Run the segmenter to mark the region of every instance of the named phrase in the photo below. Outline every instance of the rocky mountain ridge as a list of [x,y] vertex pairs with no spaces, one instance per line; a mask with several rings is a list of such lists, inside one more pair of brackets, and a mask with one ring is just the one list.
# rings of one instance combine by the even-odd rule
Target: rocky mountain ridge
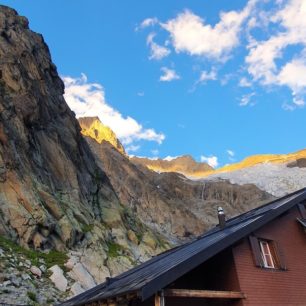
[[203,176],[208,172],[212,172],[213,168],[206,163],[202,162],[196,162],[191,155],[184,155],[173,158],[169,159],[152,159],[143,157],[139,157],[135,156],[131,157],[131,162],[145,166],[149,169],[159,173],[168,172],[175,172],[180,173],[186,176]]

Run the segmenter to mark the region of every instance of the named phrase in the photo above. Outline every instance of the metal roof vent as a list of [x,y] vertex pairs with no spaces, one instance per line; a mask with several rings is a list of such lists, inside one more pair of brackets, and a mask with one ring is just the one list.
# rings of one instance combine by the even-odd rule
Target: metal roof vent
[[219,206],[217,210],[218,210],[218,215],[219,225],[222,230],[225,227],[226,223],[225,216],[223,208]]

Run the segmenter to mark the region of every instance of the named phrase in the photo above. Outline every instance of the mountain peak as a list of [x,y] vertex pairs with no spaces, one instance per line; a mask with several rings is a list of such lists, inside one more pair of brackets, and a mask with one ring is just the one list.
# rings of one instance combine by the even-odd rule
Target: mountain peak
[[143,165],[154,171],[159,172],[176,172],[181,173],[187,176],[194,176],[201,175],[214,169],[207,164],[202,162],[196,162],[191,155],[181,155],[183,156],[171,157],[167,157],[164,159],[152,159],[141,157],[132,157],[131,160],[136,163]]
[[81,133],[85,136],[90,137],[100,144],[103,142],[101,141],[107,141],[115,147],[120,153],[125,154],[126,154],[123,146],[119,140],[118,140],[116,135],[112,130],[112,129],[102,123],[98,117],[80,117],[82,118],[78,118],[79,123],[81,127]]

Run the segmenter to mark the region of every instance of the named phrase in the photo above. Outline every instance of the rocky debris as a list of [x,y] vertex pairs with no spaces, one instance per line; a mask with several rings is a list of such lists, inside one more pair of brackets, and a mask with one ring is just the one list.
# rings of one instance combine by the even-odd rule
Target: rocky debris
[[40,275],[36,266],[27,267],[23,264],[19,264],[25,262],[25,260],[30,261],[29,259],[25,259],[25,255],[20,254],[12,249],[2,249],[2,253],[0,263],[0,305],[51,305],[58,304],[60,300],[63,300],[67,298],[68,294],[58,290],[49,279],[46,272],[40,271],[41,274],[39,279],[36,274]]
[[42,272],[39,268],[35,266],[31,266],[30,271],[33,275],[39,278],[41,277],[42,273]]
[[82,286],[77,282],[75,283],[71,286],[71,292],[73,296],[76,295],[83,293],[85,291],[83,287],[82,289]]
[[111,275],[117,275],[122,273],[132,268],[134,265],[128,257],[124,256],[119,256],[115,257],[111,257],[107,260],[107,264],[110,271]]
[[52,275],[49,277],[50,279],[54,284],[57,289],[63,292],[65,292],[67,289],[68,282],[64,275],[63,270],[57,265],[55,265],[48,269],[52,272]]
[[86,289],[86,290],[91,288],[95,286],[96,284],[93,278],[83,265],[80,263],[76,263],[70,272],[68,272],[68,275],[73,279],[80,284],[82,288]]
[[302,168],[306,168],[306,158],[299,158],[301,159],[297,159],[296,161],[291,162],[287,164],[287,167],[291,168],[295,167]]

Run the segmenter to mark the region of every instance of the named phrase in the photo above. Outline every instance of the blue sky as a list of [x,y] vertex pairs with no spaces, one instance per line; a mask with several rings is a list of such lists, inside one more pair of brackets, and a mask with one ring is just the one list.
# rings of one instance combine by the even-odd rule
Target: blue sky
[[108,1],[92,0],[14,1],[0,1],[16,9],[20,14],[28,17],[31,29],[42,34],[50,49],[53,60],[66,84],[66,100],[77,115],[98,115],[102,121],[114,129],[130,154],[152,157],[162,157],[190,154],[197,160],[209,161],[211,165],[218,166],[240,160],[249,155],[265,153],[287,153],[306,147],[305,142],[306,60],[306,0],[248,1],[198,1],[194,0],[162,1]]

